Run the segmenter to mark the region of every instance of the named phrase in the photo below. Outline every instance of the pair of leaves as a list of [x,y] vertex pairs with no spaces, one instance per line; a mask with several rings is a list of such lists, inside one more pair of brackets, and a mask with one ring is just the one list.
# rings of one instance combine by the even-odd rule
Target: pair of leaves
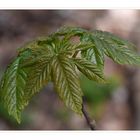
[[[0,101],[3,102],[4,106],[10,114],[16,118],[19,123],[20,119],[21,112],[29,102],[32,96],[39,92],[49,81],[53,82],[56,90],[60,98],[62,99],[66,106],[70,108],[77,113],[82,114],[82,98],[83,94],[80,86],[79,79],[79,71],[92,80],[99,82],[104,82],[103,68],[104,64],[104,58],[106,54],[108,56],[116,62],[122,64],[140,64],[140,56],[135,53],[132,49],[134,45],[118,37],[109,33],[100,31],[88,31],[80,28],[68,27],[64,27],[47,37],[43,37],[30,42],[23,47],[18,50],[18,56],[8,67],[2,78],[0,88]],[[78,36],[80,39],[78,43],[72,41],[72,37]]]

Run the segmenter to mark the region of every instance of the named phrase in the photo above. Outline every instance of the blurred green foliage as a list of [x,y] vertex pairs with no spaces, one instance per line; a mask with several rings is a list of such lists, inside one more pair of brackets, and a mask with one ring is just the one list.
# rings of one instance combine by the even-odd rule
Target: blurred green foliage
[[98,83],[90,80],[83,75],[81,75],[81,80],[80,78],[81,86],[85,96],[85,100],[89,108],[88,108],[92,115],[97,119],[101,118],[100,117],[104,111],[105,104],[108,102],[111,97],[111,96],[113,92],[121,83],[121,82],[118,76],[116,75],[111,77],[106,81],[109,81],[105,84]]

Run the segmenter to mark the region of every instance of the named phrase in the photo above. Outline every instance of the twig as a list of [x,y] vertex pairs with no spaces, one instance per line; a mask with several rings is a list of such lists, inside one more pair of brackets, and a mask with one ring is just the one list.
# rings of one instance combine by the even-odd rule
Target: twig
[[91,130],[95,130],[95,120],[91,120],[91,119],[88,114],[84,106],[84,102],[83,101],[82,107],[82,111],[86,120],[87,123]]

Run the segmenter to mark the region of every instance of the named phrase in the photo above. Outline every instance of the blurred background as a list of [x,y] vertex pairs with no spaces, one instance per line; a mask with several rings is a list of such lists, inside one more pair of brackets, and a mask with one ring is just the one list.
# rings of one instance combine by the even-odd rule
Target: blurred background
[[[113,33],[134,43],[137,47],[137,51],[140,52],[140,11],[138,10],[28,10],[8,10],[6,11],[0,10],[0,79],[9,63],[16,55],[16,49],[20,47],[25,43],[39,36],[47,35],[55,31],[62,26],[66,25],[80,27],[91,30],[94,29],[105,30]],[[85,103],[87,110],[92,118],[96,120],[96,126],[97,130],[140,130],[140,68],[132,66],[123,66],[116,64],[108,58],[106,58],[104,72],[108,79],[108,84],[98,84],[89,80],[85,77],[81,75],[81,86],[85,95]],[[55,92],[52,84],[48,84],[41,92],[32,99],[29,105],[25,109],[22,115],[22,121],[20,125],[16,123],[14,119],[10,117],[0,104],[0,130],[89,130],[84,117],[82,117],[74,113],[65,107]]]

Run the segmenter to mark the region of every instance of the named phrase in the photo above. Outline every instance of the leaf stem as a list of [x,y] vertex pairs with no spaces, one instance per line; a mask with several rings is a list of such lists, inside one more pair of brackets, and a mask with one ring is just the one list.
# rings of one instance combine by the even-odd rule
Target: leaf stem
[[84,101],[82,105],[82,111],[87,123],[91,130],[95,130],[95,120],[92,120],[89,116],[89,115],[86,110],[84,105]]

